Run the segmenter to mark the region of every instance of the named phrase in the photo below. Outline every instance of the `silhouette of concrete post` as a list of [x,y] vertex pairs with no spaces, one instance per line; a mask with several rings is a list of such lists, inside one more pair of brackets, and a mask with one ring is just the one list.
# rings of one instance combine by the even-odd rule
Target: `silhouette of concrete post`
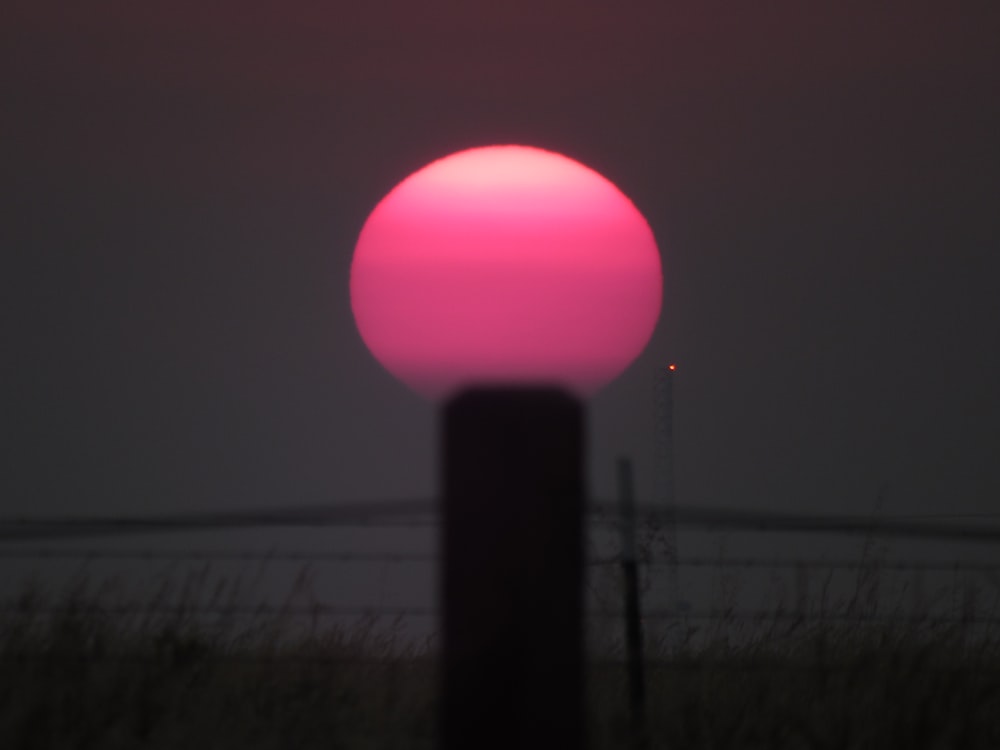
[[529,750],[554,748],[580,750],[583,744],[582,635],[582,517],[584,472],[583,411],[580,401],[555,388],[471,389],[445,404],[443,426],[443,573],[440,593],[443,599],[443,638],[441,742],[442,750]]

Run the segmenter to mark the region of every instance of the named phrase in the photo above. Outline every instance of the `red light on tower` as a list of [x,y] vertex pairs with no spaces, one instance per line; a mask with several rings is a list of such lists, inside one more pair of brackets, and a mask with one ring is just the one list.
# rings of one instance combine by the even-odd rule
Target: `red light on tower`
[[676,366],[675,364],[671,364],[669,365],[668,366],[668,370],[672,371],[676,371]]

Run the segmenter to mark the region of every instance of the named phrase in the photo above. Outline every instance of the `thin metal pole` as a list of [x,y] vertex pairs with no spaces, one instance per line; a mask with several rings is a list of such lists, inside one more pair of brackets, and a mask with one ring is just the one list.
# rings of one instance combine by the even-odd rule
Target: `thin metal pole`
[[645,687],[643,664],[642,634],[637,564],[634,487],[631,461],[622,457],[618,461],[618,478],[621,509],[620,514],[622,561],[625,595],[626,642],[629,683],[629,695],[632,723],[633,741],[636,748],[646,747]]
[[674,381],[677,367],[673,364],[656,370],[655,395],[655,410],[656,490],[657,500],[662,503],[661,518],[653,526],[657,540],[662,546],[662,556],[668,563],[665,572],[665,593],[668,607],[678,611],[680,607],[680,595],[678,579],[678,557],[675,509],[674,423]]

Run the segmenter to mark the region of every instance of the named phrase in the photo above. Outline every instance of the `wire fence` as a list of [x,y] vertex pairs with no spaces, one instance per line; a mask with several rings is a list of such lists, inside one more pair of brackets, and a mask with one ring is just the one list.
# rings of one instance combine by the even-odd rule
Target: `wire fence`
[[[85,613],[88,609],[106,616],[207,617],[297,618],[414,619],[436,619],[438,614],[437,608],[380,604],[347,606],[320,601],[303,604],[196,604],[142,603],[89,605],[80,601],[58,604],[26,603],[15,598],[0,604],[0,615],[26,614],[53,617]],[[864,611],[859,609],[818,611],[783,604],[770,608],[738,608],[717,606],[700,609],[659,607],[643,609],[643,621],[671,621],[678,622],[721,621],[754,623],[799,622],[882,623],[904,625],[943,626],[952,625],[1000,625],[1000,616],[967,606],[957,614],[938,615]],[[107,553],[84,550],[62,551],[26,550],[16,555],[1,555],[7,558],[122,560],[130,561],[151,560],[244,561],[333,562],[356,561],[377,562],[437,561],[428,556],[331,555],[317,556],[296,553],[282,554],[240,552],[235,554],[199,552],[195,553]],[[954,573],[1000,573],[1000,566],[970,565],[924,565],[914,562],[892,564],[894,570],[905,570],[909,567]],[[821,561],[776,561],[785,566],[856,570],[858,563],[833,564]],[[775,561],[716,559],[710,563],[723,567],[773,567]],[[619,621],[624,617],[623,612],[589,608],[584,615],[593,620]],[[688,564],[708,565],[708,559],[678,561],[681,567]],[[591,561],[594,566],[618,565],[617,560]]]
[[[15,542],[211,530],[227,530],[270,527],[318,528],[336,526],[424,528],[438,526],[436,501],[427,499],[399,501],[378,501],[237,511],[163,514],[138,517],[120,516],[69,516],[45,518],[0,518],[0,542]],[[673,509],[649,505],[636,507],[635,516],[640,524],[671,524],[679,529],[693,529],[869,535],[884,538],[905,538],[953,540],[972,542],[1000,542],[1000,514],[913,514],[876,517],[852,515],[807,514],[716,508],[677,507]],[[605,501],[596,501],[589,504],[588,523],[616,526],[620,523],[618,505]]]
[[[790,571],[800,591],[790,602],[780,601],[769,607],[712,604],[707,606],[645,605],[641,616],[646,623],[759,622],[795,624],[800,622],[887,623],[900,625],[986,627],[1000,626],[1000,600],[985,608],[981,597],[982,581],[1000,597],[1000,563],[973,561],[947,561],[758,556],[694,555],[673,559],[648,555],[640,563],[647,579],[655,579],[658,570],[670,565],[681,571]],[[105,539],[189,531],[290,527],[311,528],[436,529],[438,522],[431,500],[288,508],[245,512],[173,514],[147,517],[98,517],[24,518],[0,520],[0,559],[7,564],[50,561],[111,562],[130,568],[139,562],[331,565],[419,565],[430,571],[439,564],[438,555],[424,551],[324,551],[184,548],[167,550],[147,548],[114,549],[64,544],[83,539]],[[668,514],[661,509],[647,507],[636,513],[640,524],[660,524],[668,517],[679,528],[750,532],[819,533],[878,538],[901,537],[958,541],[974,544],[1000,541],[1000,514],[900,516],[879,518],[680,508]],[[802,581],[818,572],[860,574],[873,571],[916,575],[912,589],[919,589],[923,574],[949,574],[956,583],[961,601],[947,612],[918,612],[919,590],[911,611],[857,606],[818,609],[806,603]],[[107,616],[290,618],[294,619],[351,618],[434,621],[438,614],[436,606],[397,606],[383,602],[361,605],[319,600],[291,603],[175,603],[162,601],[106,604],[100,611]],[[594,503],[587,518],[590,527],[614,530],[620,523],[615,505]],[[79,603],[32,602],[32,614],[51,618],[79,611]],[[603,569],[613,575],[623,561],[618,553],[588,556],[586,565],[594,574]],[[603,607],[589,606],[586,615],[592,621],[621,621],[622,610],[605,600]],[[10,617],[25,613],[24,599],[12,598],[0,605],[0,614]],[[968,578],[976,578],[978,589],[969,589]]]
[[[401,603],[375,596],[379,576],[410,575],[434,580],[442,561],[434,543],[440,521],[428,507],[396,504],[374,509],[360,506],[226,514],[0,520],[0,585],[36,567],[81,581],[105,569],[159,582],[120,599],[118,589],[66,587],[67,596],[24,593],[0,600],[0,667],[8,695],[34,688],[28,699],[41,706],[73,687],[80,705],[113,703],[137,725],[158,705],[230,706],[259,697],[264,725],[277,722],[275,706],[316,706],[322,715],[352,699],[343,717],[376,715],[370,726],[387,726],[392,715],[386,695],[419,718],[430,711],[443,666],[437,641],[396,640],[399,624],[435,634],[441,614],[430,596]],[[833,704],[831,726],[846,724],[848,707],[861,706],[902,722],[925,710],[927,696],[939,702],[954,694],[971,707],[955,721],[969,726],[975,711],[994,716],[1000,680],[1000,560],[992,562],[992,543],[1000,537],[1000,516],[862,518],[700,510],[675,514],[676,527],[697,531],[744,532],[755,554],[675,554],[655,534],[666,516],[656,509],[638,516],[647,533],[636,560],[643,580],[641,680],[652,707],[677,706],[678,715],[717,716],[728,722],[724,699],[787,725],[789,715],[814,724],[818,705]],[[584,680],[595,701],[592,713],[607,711],[616,727],[643,714],[626,714],[626,689],[634,667],[624,646],[623,550],[617,509],[609,506],[588,514],[586,630],[606,640],[585,649]],[[295,584],[302,569],[340,580],[317,594],[268,588],[269,602],[248,603],[245,590],[217,590],[205,571],[266,569]],[[671,566],[689,580],[717,580],[717,602],[658,600],[651,590]],[[824,535],[865,542],[860,555],[822,555],[822,545],[774,546],[774,535]],[[288,540],[298,536],[264,533],[276,547],[260,549],[234,530],[317,529],[323,549],[305,549]],[[729,597],[724,583],[734,576],[783,582],[779,596]],[[910,581],[908,607],[874,605],[869,593],[892,576]],[[830,607],[809,597],[824,591],[831,575],[855,590],[845,603]],[[869,540],[920,539],[916,554],[890,559]],[[925,541],[946,541],[963,558],[936,560],[919,557]],[[945,607],[926,607],[935,577],[947,587]],[[717,634],[746,632],[766,635],[716,647]],[[403,548],[400,530],[415,531],[426,549]],[[340,596],[340,583],[372,583],[356,587],[366,602]],[[225,532],[218,547],[184,531]],[[855,640],[853,634],[868,630],[895,635]],[[389,548],[358,548],[377,536]],[[658,738],[667,730],[654,720],[649,734]],[[695,630],[708,635],[703,641],[685,640]],[[919,631],[931,637],[911,640],[905,633]],[[164,727],[180,720],[166,712]],[[696,708],[705,700],[715,713]],[[228,714],[217,725],[232,724]]]
[[[37,560],[122,561],[171,561],[184,560],[204,562],[347,563],[421,563],[436,565],[441,560],[437,555],[428,553],[360,552],[356,551],[336,552],[297,552],[253,549],[231,550],[196,549],[192,548],[164,550],[136,549],[132,550],[88,548],[33,548],[0,549],[0,560],[33,559]],[[642,562],[646,568],[673,566],[684,568],[734,568],[753,569],[860,570],[873,567],[888,571],[975,573],[1000,576],[1000,564],[961,561],[933,562],[918,560],[881,560],[877,562],[840,558],[688,556],[675,560],[653,559]],[[600,557],[591,557],[583,562],[588,567],[604,567],[621,565],[622,558],[619,554]]]

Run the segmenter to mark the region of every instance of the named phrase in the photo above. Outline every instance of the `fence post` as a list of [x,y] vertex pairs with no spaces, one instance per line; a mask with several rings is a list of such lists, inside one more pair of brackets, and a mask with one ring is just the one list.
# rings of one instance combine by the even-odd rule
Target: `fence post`
[[922,622],[928,617],[924,593],[924,571],[920,567],[913,570],[913,585],[912,603],[913,611],[912,618],[914,622]]
[[977,607],[978,592],[976,583],[967,572],[963,579],[963,595],[961,621],[962,625],[962,637],[964,641],[968,642],[972,634],[976,633]]
[[808,571],[806,565],[800,562],[795,567],[796,589],[796,616],[803,624],[808,612],[808,592],[809,588]]
[[456,396],[445,405],[443,425],[443,572],[440,593],[443,599],[443,640],[441,742],[442,750],[548,750],[552,748],[581,749],[583,742],[582,520],[584,463],[582,406],[578,400],[559,390],[542,388],[472,389]]
[[624,582],[626,637],[629,683],[629,694],[634,747],[645,747],[646,741],[645,708],[645,684],[643,670],[642,635],[637,566],[634,489],[631,461],[621,457],[618,462],[618,476],[620,503],[621,555]]

